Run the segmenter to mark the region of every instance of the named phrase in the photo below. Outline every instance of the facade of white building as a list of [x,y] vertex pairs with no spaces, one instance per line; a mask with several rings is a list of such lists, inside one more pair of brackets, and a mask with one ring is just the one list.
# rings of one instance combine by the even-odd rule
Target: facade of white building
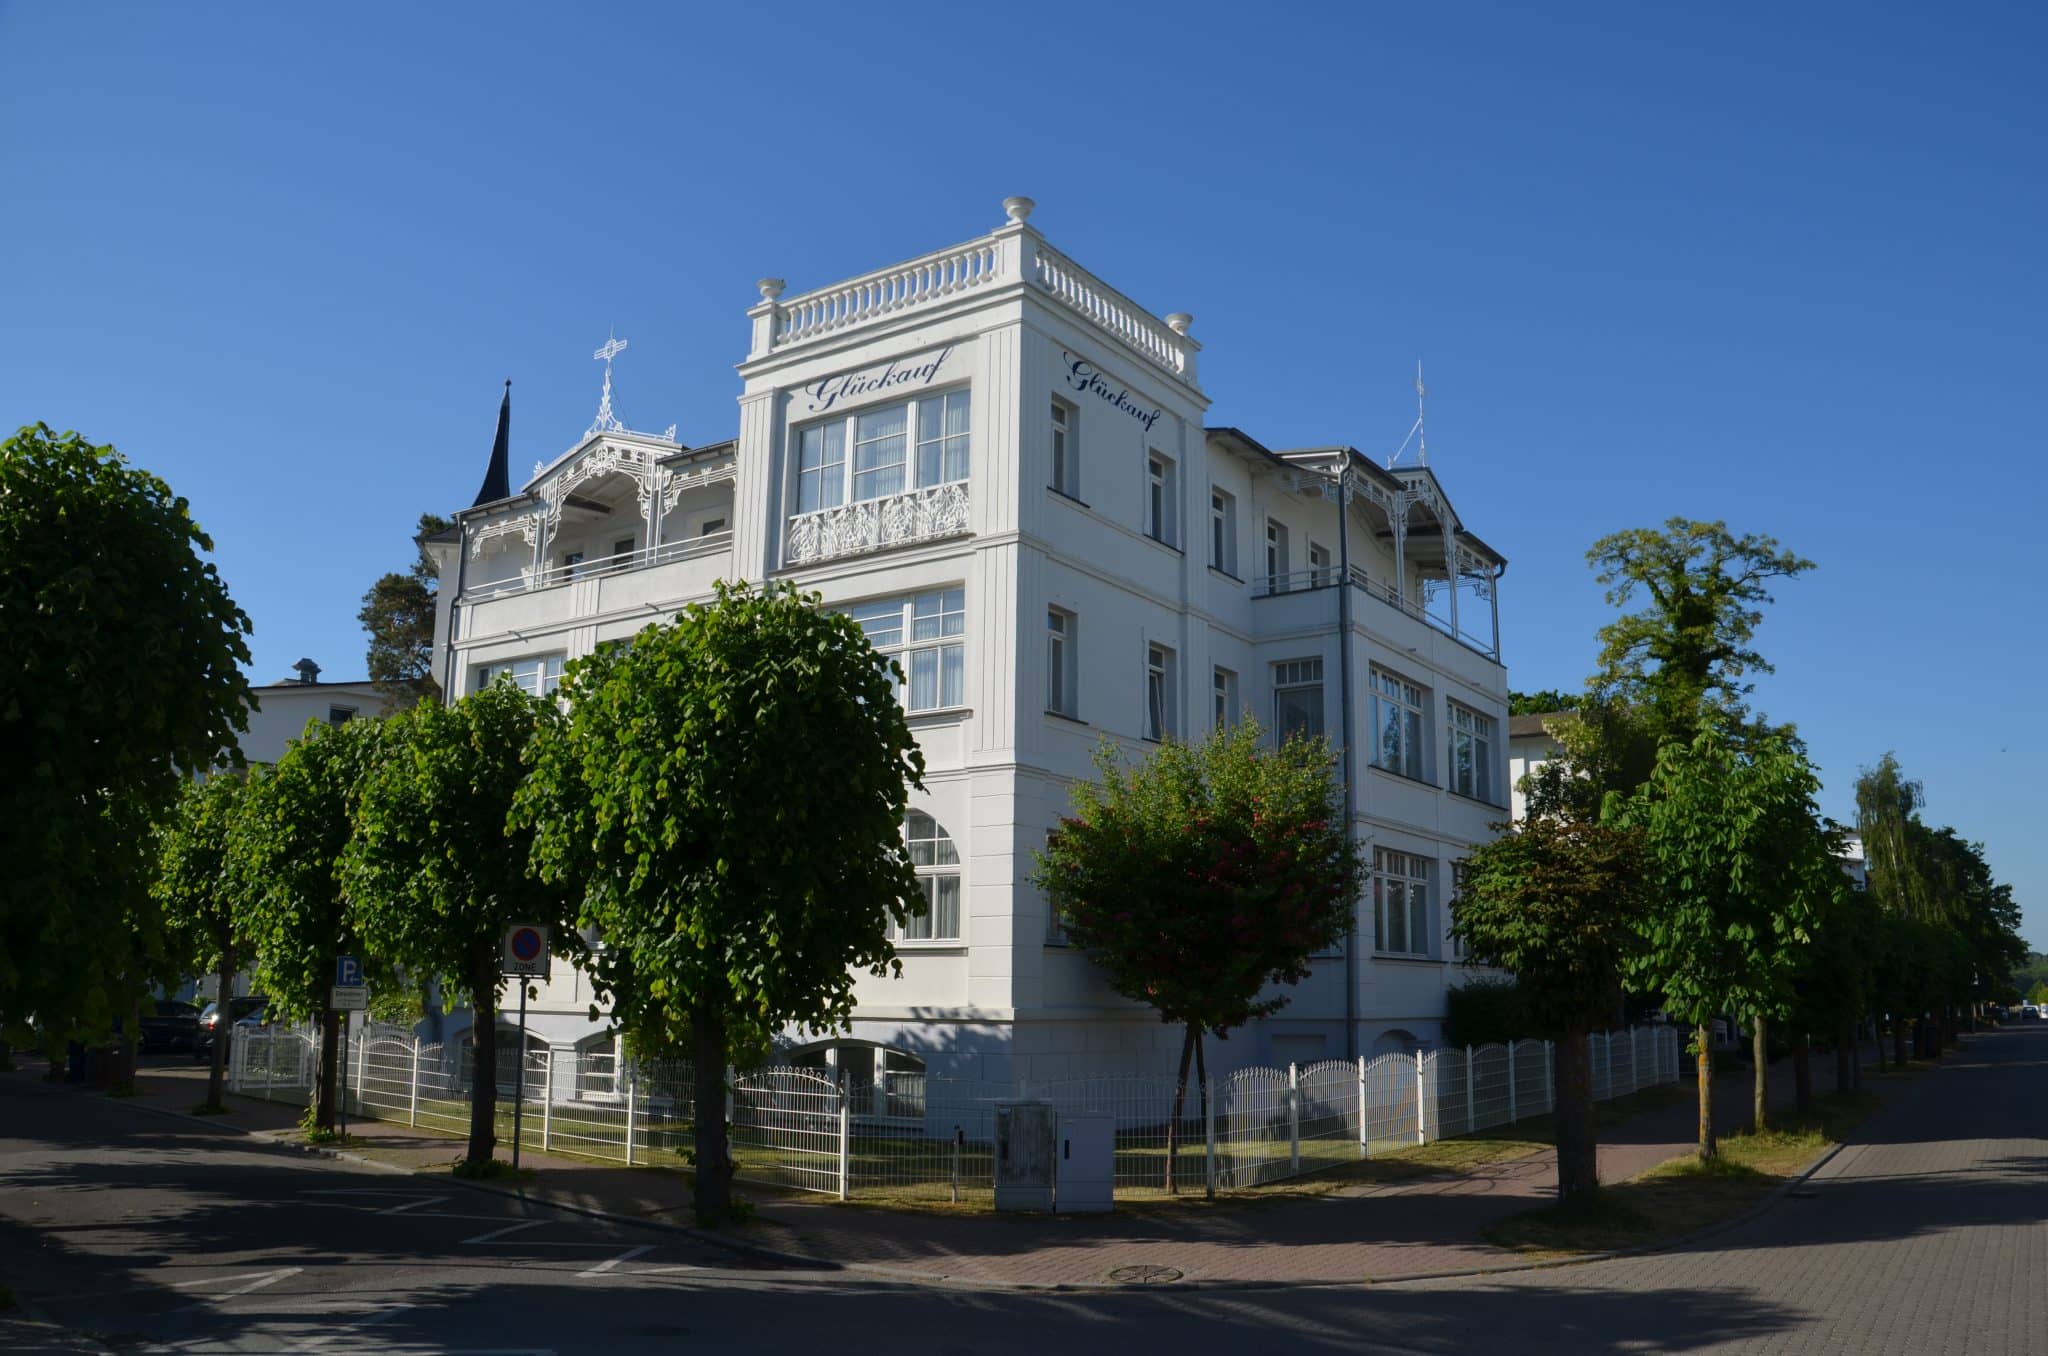
[[[792,298],[778,280],[763,280],[740,376],[738,437],[698,447],[617,427],[607,401],[593,430],[515,491],[459,514],[454,533],[430,544],[443,568],[437,642],[445,688],[459,694],[506,673],[537,691],[551,690],[564,664],[709,595],[714,580],[792,580],[854,616],[907,673],[903,697],[928,766],[906,833],[934,907],[899,943],[901,978],[860,977],[852,1030],[826,1039],[790,1033],[800,1055],[832,1044],[835,1059],[999,1081],[1172,1067],[1179,1034],[1110,992],[1086,958],[1063,943],[1045,901],[1027,882],[1033,859],[1101,739],[1141,756],[1153,739],[1198,736],[1249,709],[1267,727],[1309,726],[1344,746],[1353,824],[1376,862],[1351,945],[1318,960],[1286,1008],[1215,1051],[1220,1066],[1339,1057],[1436,1041],[1456,965],[1445,930],[1454,863],[1503,816],[1509,795],[1505,672],[1498,657],[1496,586],[1506,562],[1467,528],[1427,466],[1384,468],[1345,445],[1275,451],[1235,428],[1211,426],[1188,315],[1157,318],[1058,252],[1028,222],[1029,200],[1007,201],[1008,224],[971,242]],[[530,1027],[546,1043],[603,1048],[587,1018],[587,981],[560,968]]]

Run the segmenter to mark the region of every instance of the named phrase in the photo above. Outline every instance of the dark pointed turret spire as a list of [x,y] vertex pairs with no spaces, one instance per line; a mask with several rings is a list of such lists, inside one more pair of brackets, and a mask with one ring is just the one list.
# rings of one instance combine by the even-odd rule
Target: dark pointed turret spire
[[485,478],[472,507],[504,499],[509,496],[509,456],[510,380],[505,381],[505,392],[499,413],[495,438]]

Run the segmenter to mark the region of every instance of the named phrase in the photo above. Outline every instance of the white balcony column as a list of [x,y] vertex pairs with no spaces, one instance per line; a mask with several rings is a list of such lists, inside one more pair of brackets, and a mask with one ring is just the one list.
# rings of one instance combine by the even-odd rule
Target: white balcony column
[[1457,638],[1462,636],[1459,624],[1459,605],[1458,601],[1460,572],[1456,528],[1450,521],[1444,521],[1442,527],[1442,537],[1444,545],[1449,596],[1449,619],[1452,637]]
[[1488,594],[1491,617],[1492,647],[1493,657],[1497,662],[1501,659],[1501,642],[1498,603],[1499,581],[1505,571],[1497,564],[1492,567],[1488,585]]
[[1405,554],[1405,541],[1407,533],[1408,513],[1413,498],[1408,492],[1402,491],[1396,495],[1393,511],[1389,514],[1394,554],[1394,603],[1406,611],[1408,601]]
[[774,350],[782,309],[779,299],[786,285],[783,279],[776,278],[762,278],[756,284],[762,300],[746,312],[752,324],[752,335],[749,358],[760,358]]

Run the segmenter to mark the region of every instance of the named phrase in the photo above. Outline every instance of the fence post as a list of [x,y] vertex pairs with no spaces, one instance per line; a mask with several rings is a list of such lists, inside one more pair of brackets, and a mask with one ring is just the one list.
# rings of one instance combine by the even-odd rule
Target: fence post
[[412,1040],[411,1069],[408,1106],[408,1126],[416,1126],[419,1086],[420,1058],[420,1042],[416,1034]]
[[630,1167],[634,1162],[634,1140],[637,1091],[637,1081],[633,1076],[633,1070],[629,1067],[625,1070],[626,1090],[625,1154],[625,1164]]
[[1356,1070],[1358,1114],[1358,1137],[1359,1157],[1364,1158],[1369,1156],[1369,1143],[1367,1114],[1366,1059],[1362,1055],[1358,1057]]
[[367,1120],[368,1116],[364,1101],[364,1090],[366,1081],[370,1039],[367,1013],[357,1056],[356,1099],[358,1115]]
[[1215,1118],[1216,1101],[1214,1079],[1205,1079],[1202,1085],[1205,1120],[1205,1194],[1213,1199],[1217,1183]]
[[1288,1068],[1289,1090],[1290,1172],[1297,1175],[1301,1172],[1299,1075],[1297,1063],[1291,1061]]
[[[274,1080],[276,1039],[274,1033],[266,1038],[266,1059],[264,1096],[266,1101],[272,1100]],[[253,1033],[249,1039],[254,1040]]]
[[1556,1109],[1555,1100],[1554,1045],[1551,1040],[1545,1040],[1544,1046],[1546,1109],[1554,1114]]
[[838,1175],[838,1199],[844,1201],[848,1199],[851,1160],[850,1103],[845,1075],[842,1070],[838,1085],[838,1147],[837,1157]]
[[1476,1133],[1476,1102],[1473,1046],[1467,1044],[1465,1052],[1466,1134]]
[[1631,1093],[1644,1086],[1640,1071],[1640,1027],[1633,1025],[1630,1029],[1631,1063]]
[[551,1148],[551,1120],[553,1100],[552,1094],[555,1064],[555,1054],[552,1048],[548,1051],[543,1080],[543,1104],[542,1113],[543,1147],[544,1152]]
[[1507,1043],[1507,1087],[1509,1123],[1514,1125],[1518,1120],[1515,1063],[1515,1050],[1517,1042],[1511,1039]]
[[1427,1144],[1427,1083],[1425,1069],[1425,1053],[1418,1048],[1415,1056],[1416,1064],[1417,1111],[1416,1134],[1416,1144]]

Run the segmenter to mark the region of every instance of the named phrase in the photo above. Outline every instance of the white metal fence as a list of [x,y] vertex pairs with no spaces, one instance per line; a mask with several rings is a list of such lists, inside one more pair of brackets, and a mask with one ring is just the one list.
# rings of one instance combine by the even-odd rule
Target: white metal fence
[[[1555,1057],[1549,1042],[1525,1041],[1278,1068],[1249,1068],[1187,1085],[1176,1116],[1174,1077],[1116,1074],[1012,1086],[888,1070],[874,1083],[841,1082],[820,1069],[776,1066],[728,1076],[725,1112],[741,1180],[846,1198],[874,1192],[986,1201],[993,1189],[993,1126],[998,1103],[1028,1099],[1049,1103],[1057,1113],[1104,1112],[1116,1120],[1115,1189],[1124,1194],[1164,1191],[1170,1172],[1176,1188],[1241,1187],[1292,1177],[1401,1147],[1477,1133],[1549,1114],[1554,1107]],[[665,1161],[690,1145],[694,1083],[687,1062],[620,1065],[613,1056],[527,1048],[519,1133],[524,1148],[633,1164]],[[469,1047],[422,1043],[403,1029],[374,1027],[351,1038],[346,1076],[348,1113],[464,1137],[471,1126]],[[317,1039],[311,1031],[271,1028],[237,1032],[228,1071],[233,1091],[303,1104],[317,1075]],[[1590,1036],[1592,1095],[1602,1101],[1679,1079],[1681,1042],[1676,1029],[1659,1025]],[[501,1143],[513,1136],[516,1059],[509,1042],[501,1052],[496,1130]]]

